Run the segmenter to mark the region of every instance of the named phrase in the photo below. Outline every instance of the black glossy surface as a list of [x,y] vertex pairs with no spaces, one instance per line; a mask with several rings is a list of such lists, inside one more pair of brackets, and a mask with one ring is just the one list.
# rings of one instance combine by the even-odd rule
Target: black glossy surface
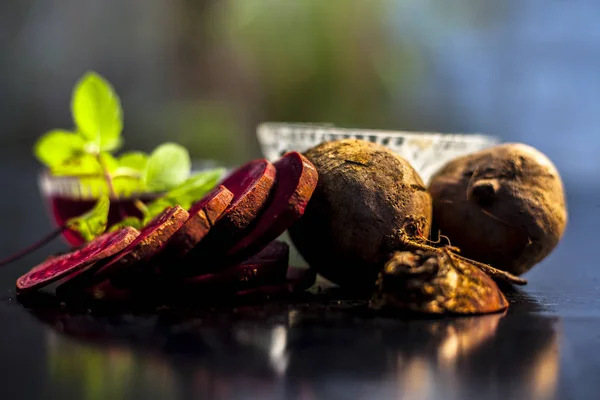
[[[14,279],[48,252],[61,247],[60,242],[0,272],[0,287],[4,297],[0,305],[0,347],[0,399],[45,399],[49,398],[114,399],[137,398],[296,399],[503,398],[520,399],[597,398],[600,388],[600,316],[599,283],[594,241],[600,203],[599,196],[569,188],[570,219],[567,234],[552,256],[528,273],[530,284],[511,296],[511,307],[506,314],[472,318],[421,320],[398,320],[368,316],[359,304],[275,305],[190,313],[165,310],[158,314],[126,315],[70,315],[49,301],[44,307],[26,308],[14,299]],[[23,201],[18,204],[3,198],[3,254],[23,245],[50,228],[39,201],[31,171],[25,171],[23,181]]]

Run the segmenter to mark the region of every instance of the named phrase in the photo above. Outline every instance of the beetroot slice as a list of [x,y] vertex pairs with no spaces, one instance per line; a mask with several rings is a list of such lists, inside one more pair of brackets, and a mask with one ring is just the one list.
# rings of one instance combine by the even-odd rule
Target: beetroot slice
[[209,233],[189,255],[196,261],[205,261],[208,255],[219,255],[226,254],[227,250],[240,239],[244,232],[254,221],[266,204],[276,177],[275,166],[265,159],[256,159],[231,172],[221,184],[232,192],[234,196],[230,204],[212,228]]
[[141,261],[145,261],[158,254],[167,241],[180,229],[187,220],[189,216],[186,210],[177,205],[165,210],[144,227],[137,238],[133,241],[119,254],[105,263],[99,264],[75,276],[71,277],[60,286],[56,291],[67,291],[75,289],[79,287],[86,287],[98,283],[114,274],[118,274],[125,271],[128,267]]
[[220,223],[223,224],[228,220],[239,229],[244,229],[250,224],[266,200],[276,177],[276,171],[274,165],[265,159],[259,159],[249,162],[231,173],[223,180],[222,185],[229,189],[234,195],[233,199]]
[[182,258],[198,244],[208,233],[217,220],[223,213],[230,204],[234,197],[233,193],[224,186],[220,185],[191,207],[189,211],[189,218],[181,228],[173,236],[167,243],[161,258],[167,260],[174,258]]
[[305,291],[314,283],[316,277],[317,276],[307,271],[307,275],[301,279],[293,280],[287,280],[284,284],[272,285],[266,285],[243,290],[237,291],[235,295],[239,299],[245,300],[250,299],[275,298],[279,298],[288,296]]
[[312,163],[298,152],[289,152],[274,164],[276,171],[276,181],[267,205],[255,223],[235,245],[229,250],[228,258],[235,260],[245,259],[248,255],[254,254],[285,232],[285,230],[304,214],[304,210],[316,187],[318,179],[318,175],[316,169]]
[[135,229],[130,227],[126,227],[115,232],[104,234],[89,242],[79,249],[72,252],[48,259],[18,279],[16,283],[17,290],[21,292],[38,289],[66,276],[90,267],[97,262],[112,256],[120,252],[128,246],[139,236],[140,232]]
[[283,297],[302,292],[311,287],[316,282],[316,271],[306,268],[288,267],[287,280],[282,284],[269,284],[238,291],[235,294],[238,299],[270,298],[277,297],[275,298]]
[[187,288],[202,289],[207,291],[224,290],[234,291],[256,286],[271,284],[281,284],[285,282],[287,274],[289,259],[289,247],[286,243],[280,242],[274,242],[271,245],[266,247],[264,251],[238,265],[221,270],[219,272],[201,275],[184,279],[178,283]]
[[98,270],[96,274],[100,275],[107,273],[111,270],[140,261],[149,259],[157,254],[174,234],[182,227],[189,217],[188,211],[177,205],[164,211],[155,218],[142,229],[138,238],[127,247],[122,253]]
[[252,263],[258,261],[280,259],[285,258],[287,261],[289,258],[289,245],[285,242],[278,240],[273,240],[266,246],[263,249],[246,260],[241,263],[243,264],[248,263]]

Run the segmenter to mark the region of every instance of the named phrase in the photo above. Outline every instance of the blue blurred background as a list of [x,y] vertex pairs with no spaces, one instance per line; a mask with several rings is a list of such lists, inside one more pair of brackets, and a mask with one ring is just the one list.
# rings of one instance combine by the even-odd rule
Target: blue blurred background
[[[187,146],[195,159],[211,159],[229,166],[260,155],[255,135],[256,125],[263,121],[329,122],[348,127],[456,132],[477,132],[495,135],[506,141],[521,141],[539,148],[555,162],[563,176],[569,194],[598,188],[600,104],[600,3],[593,0],[453,0],[326,0],[289,1],[285,0],[66,0],[58,1],[24,0],[17,2],[0,1],[0,81],[1,163],[11,191],[33,200],[14,206],[14,198],[3,199],[1,206],[14,210],[8,218],[17,224],[15,236],[0,246],[7,251],[33,228],[45,230],[40,222],[49,220],[31,209],[38,199],[35,176],[40,167],[32,155],[33,141],[48,129],[72,127],[69,105],[72,86],[86,70],[93,69],[108,78],[121,97],[125,116],[125,149],[150,150],[167,139]],[[19,178],[9,179],[14,170],[23,171]]]

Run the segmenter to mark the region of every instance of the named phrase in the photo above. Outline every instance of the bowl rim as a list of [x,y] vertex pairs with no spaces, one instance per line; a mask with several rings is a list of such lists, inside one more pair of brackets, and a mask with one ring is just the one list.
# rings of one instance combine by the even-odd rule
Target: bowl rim
[[[79,175],[53,175],[49,169],[43,168],[38,173],[38,188],[42,195],[48,197],[64,195],[64,196],[73,195],[80,199],[84,200],[97,199],[98,196],[89,194],[82,190],[82,185],[81,180],[91,176]],[[122,200],[135,199],[141,197],[159,197],[166,192],[134,191],[127,195],[119,195],[113,199],[111,195],[111,200]],[[66,191],[73,191],[67,194]]]
[[261,123],[257,127],[258,138],[269,133],[279,134],[283,133],[288,134],[295,130],[301,130],[306,133],[318,133],[329,134],[339,136],[355,134],[384,137],[401,137],[414,139],[433,138],[444,141],[463,142],[496,143],[500,142],[500,138],[494,135],[472,132],[474,133],[466,132],[457,133],[449,132],[425,131],[393,130],[364,128],[350,128],[338,126],[331,123],[289,122],[266,121]]

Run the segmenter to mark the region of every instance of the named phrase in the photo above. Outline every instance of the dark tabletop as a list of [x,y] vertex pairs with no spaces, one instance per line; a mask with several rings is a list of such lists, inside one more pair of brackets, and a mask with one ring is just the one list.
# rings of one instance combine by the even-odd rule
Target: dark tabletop
[[[0,399],[33,399],[64,398],[99,399],[154,398],[299,399],[501,398],[505,399],[598,398],[600,389],[600,321],[599,278],[595,224],[600,206],[598,193],[587,193],[576,185],[568,185],[570,220],[565,237],[553,254],[528,274],[529,284],[510,296],[511,305],[508,313],[472,318],[449,318],[422,320],[375,317],[363,312],[361,304],[338,302],[311,304],[301,299],[294,303],[216,308],[200,311],[163,310],[157,313],[147,313],[71,312],[50,301],[44,306],[19,303],[14,295],[14,279],[50,252],[65,248],[60,241],[0,271],[0,289],[4,297],[0,307]],[[35,186],[35,169],[20,165],[16,159],[9,168],[22,171],[7,187],[15,196],[2,196],[2,255],[8,254],[52,229]]]

